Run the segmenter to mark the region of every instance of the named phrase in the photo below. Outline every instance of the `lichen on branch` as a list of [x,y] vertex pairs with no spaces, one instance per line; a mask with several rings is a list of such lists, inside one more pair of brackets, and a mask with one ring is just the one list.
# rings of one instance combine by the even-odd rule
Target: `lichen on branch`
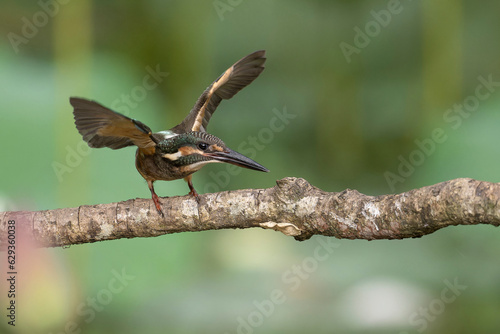
[[462,178],[448,181],[398,194],[375,196],[364,195],[355,190],[345,190],[341,192],[326,192],[311,185],[305,179],[289,177],[278,181],[275,187],[264,189],[249,189],[200,195],[198,203],[192,196],[173,197],[160,199],[166,217],[159,216],[151,199],[134,199],[110,204],[84,205],[79,207],[39,211],[0,212],[0,249],[6,249],[9,221],[15,221],[18,228],[40,247],[54,247],[124,238],[149,237],[182,232],[256,227],[275,230],[299,240],[305,240],[314,235],[353,239],[398,239],[420,237],[447,226],[486,224],[500,226],[500,184]]

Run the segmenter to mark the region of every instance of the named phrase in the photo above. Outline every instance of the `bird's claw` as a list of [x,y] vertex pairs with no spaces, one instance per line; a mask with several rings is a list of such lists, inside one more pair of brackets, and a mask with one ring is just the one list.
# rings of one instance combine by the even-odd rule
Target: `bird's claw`
[[158,196],[154,193],[153,192],[152,198],[158,213],[160,214],[160,216],[164,217],[164,214],[162,210],[160,202]]
[[193,196],[195,200],[196,200],[198,204],[200,203],[200,199],[198,194],[194,189],[194,188],[187,194]]

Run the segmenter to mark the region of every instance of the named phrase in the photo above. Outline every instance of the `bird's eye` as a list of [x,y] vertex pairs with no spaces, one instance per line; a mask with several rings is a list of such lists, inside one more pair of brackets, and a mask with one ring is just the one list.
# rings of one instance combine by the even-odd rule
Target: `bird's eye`
[[207,143],[201,142],[203,143],[199,143],[198,146],[202,151],[203,149],[203,151],[207,149],[209,145]]

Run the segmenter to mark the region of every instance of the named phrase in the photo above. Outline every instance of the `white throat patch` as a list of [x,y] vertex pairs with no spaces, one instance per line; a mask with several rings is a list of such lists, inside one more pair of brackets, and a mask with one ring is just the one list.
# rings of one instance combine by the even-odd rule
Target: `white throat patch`
[[175,161],[182,156],[183,156],[181,152],[179,151],[175,152],[177,153],[168,154],[164,154],[162,155],[163,157],[168,159],[172,161]]

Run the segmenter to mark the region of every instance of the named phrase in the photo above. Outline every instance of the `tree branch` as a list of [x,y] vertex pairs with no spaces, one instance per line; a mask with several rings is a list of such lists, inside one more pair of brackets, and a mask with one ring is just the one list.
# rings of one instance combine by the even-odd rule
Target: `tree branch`
[[305,240],[314,235],[333,236],[338,238],[359,239],[399,239],[424,236],[449,225],[470,225],[481,224],[500,225],[500,184],[467,179],[457,179],[395,195],[368,196],[353,190],[329,193],[312,186],[302,178],[286,178],[278,181],[276,187],[265,189],[250,189],[199,195],[199,204],[191,196],[160,198],[166,218],[159,216],[151,199],[134,199],[121,202],[33,212],[24,211],[0,213],[0,249],[6,249],[9,226],[15,221],[16,229],[24,231],[30,239],[42,247],[53,247],[124,238],[149,237],[180,232],[259,227],[277,230],[298,240]]

